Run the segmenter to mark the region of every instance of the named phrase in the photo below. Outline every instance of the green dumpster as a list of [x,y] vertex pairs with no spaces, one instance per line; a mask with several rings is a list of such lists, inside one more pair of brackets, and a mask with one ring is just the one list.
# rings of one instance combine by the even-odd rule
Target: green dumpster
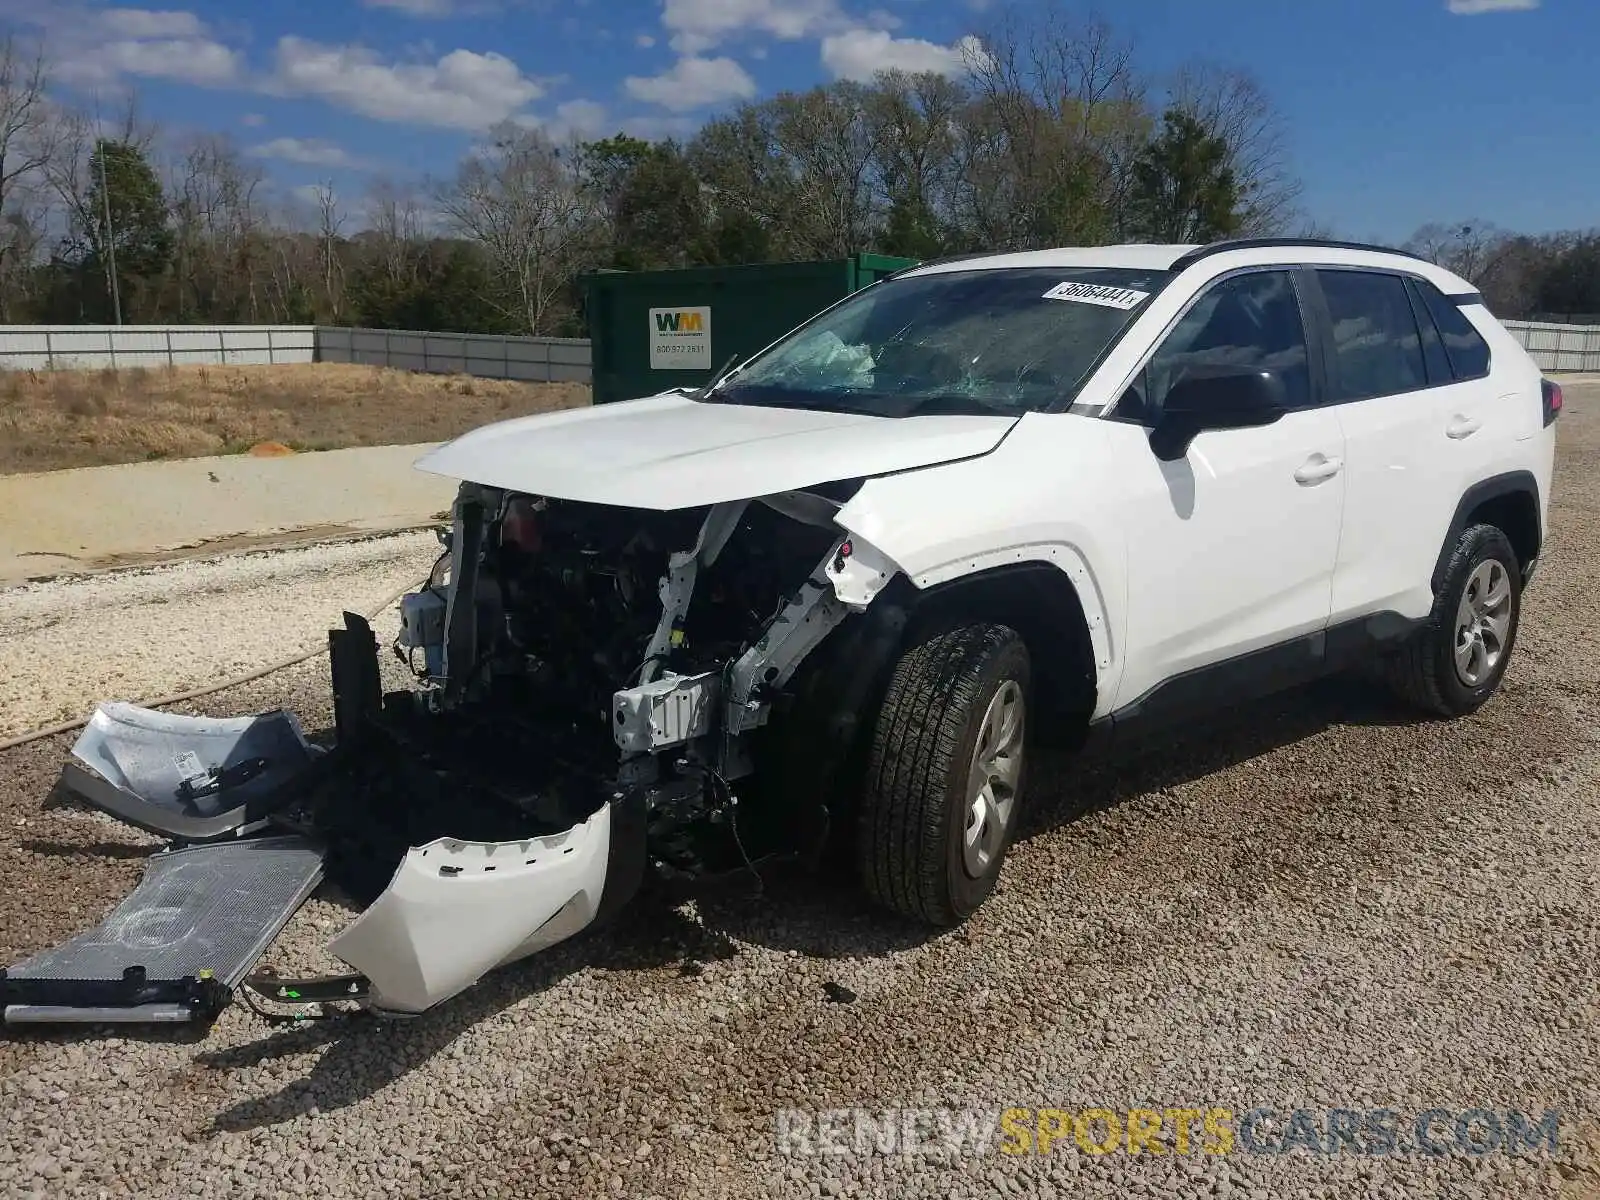
[[743,361],[832,304],[887,275],[914,265],[918,260],[861,254],[846,259],[634,272],[603,271],[584,277],[586,313],[591,341],[594,403],[605,403],[655,394],[671,388],[703,385],[735,355]]

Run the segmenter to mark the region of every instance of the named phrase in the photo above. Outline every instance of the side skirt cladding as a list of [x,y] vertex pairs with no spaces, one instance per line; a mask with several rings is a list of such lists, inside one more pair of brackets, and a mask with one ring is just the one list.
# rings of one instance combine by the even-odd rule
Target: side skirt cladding
[[1360,665],[1394,648],[1423,622],[1392,612],[1380,612],[1173,676],[1091,725],[1091,740],[1099,744],[1113,737],[1142,736],[1217,713],[1219,695],[1238,703],[1275,694]]

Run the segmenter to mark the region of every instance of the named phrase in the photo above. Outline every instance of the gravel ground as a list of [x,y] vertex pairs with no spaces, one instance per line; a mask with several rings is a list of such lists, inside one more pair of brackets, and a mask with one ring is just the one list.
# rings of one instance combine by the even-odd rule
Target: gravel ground
[[[1600,386],[1569,388],[1549,553],[1527,601],[1516,660],[1499,697],[1466,722],[1419,723],[1368,689],[1337,683],[1246,709],[1177,744],[1039,765],[1039,800],[992,902],[964,929],[938,937],[867,912],[847,888],[777,880],[763,897],[636,907],[628,921],[498,974],[443,1008],[405,1025],[356,1020],[275,1031],[236,1006],[208,1033],[31,1033],[0,1040],[0,1192],[10,1195],[453,1196],[731,1195],[1391,1196],[1574,1197],[1600,1195],[1600,902],[1594,885],[1600,861]],[[1314,1108],[1562,1111],[1555,1154],[1418,1155],[1086,1154],[1069,1139],[1045,1155],[780,1155],[773,1134],[777,1110],[894,1106],[997,1112],[1005,1108]],[[54,738],[0,758],[0,960],[70,934],[134,885],[147,841],[49,798],[67,738]],[[326,724],[325,663],[317,660],[201,703],[217,714],[284,704]],[[300,912],[268,958],[282,968],[315,968],[342,909],[320,898]],[[301,584],[285,577],[273,593],[291,604]],[[831,982],[853,991],[853,1003],[827,1002]]]
[[61,579],[0,590],[0,677],[9,681],[9,697],[0,712],[0,740],[87,715],[100,699],[152,699],[244,674],[324,643],[327,630],[346,608],[364,613],[424,577],[441,550],[432,532],[415,532]]

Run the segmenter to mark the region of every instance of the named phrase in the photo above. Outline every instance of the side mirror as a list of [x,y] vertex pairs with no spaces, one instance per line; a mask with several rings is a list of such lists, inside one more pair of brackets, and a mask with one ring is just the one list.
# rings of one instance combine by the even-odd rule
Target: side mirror
[[1279,375],[1267,370],[1248,371],[1226,368],[1213,372],[1186,375],[1167,392],[1158,420],[1150,435],[1151,448],[1162,461],[1173,461],[1184,456],[1193,438],[1203,431],[1260,427],[1274,423],[1287,412],[1287,392]]

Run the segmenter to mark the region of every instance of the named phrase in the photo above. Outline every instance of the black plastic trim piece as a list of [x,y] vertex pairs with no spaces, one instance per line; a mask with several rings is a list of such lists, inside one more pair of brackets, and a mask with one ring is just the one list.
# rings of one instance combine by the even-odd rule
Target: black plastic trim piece
[[596,910],[595,924],[609,920],[637,894],[644,879],[648,861],[647,846],[647,795],[654,785],[647,787],[636,786],[624,788],[610,802],[610,820],[606,870],[600,900]]
[[382,702],[382,686],[377,654],[378,642],[370,624],[362,615],[347,611],[343,614],[345,629],[329,631],[330,670],[336,733],[339,746],[348,748],[359,744],[370,732],[372,720],[379,714]]
[[1533,500],[1536,526],[1535,533],[1536,541],[1530,561],[1537,559],[1542,549],[1544,531],[1540,522],[1539,488],[1535,477],[1530,471],[1520,470],[1491,477],[1469,487],[1459,501],[1440,550],[1431,579],[1432,590],[1437,594],[1441,586],[1452,550],[1464,529],[1469,514],[1484,503],[1507,495],[1526,494]]
[[1329,406],[1333,392],[1334,350],[1333,328],[1326,301],[1314,267],[1296,267],[1291,269],[1291,275],[1298,302],[1308,357],[1309,387],[1309,408],[1317,409]]
[[1485,305],[1485,300],[1481,292],[1457,293],[1445,293],[1441,292],[1445,299],[1458,307],[1464,307],[1474,305]]
[[1182,673],[1159,683],[1138,698],[1090,724],[1090,738],[1095,741],[1136,733],[1215,713],[1221,701],[1230,704],[1259,698],[1306,684],[1352,666],[1403,640],[1423,622],[1389,610],[1339,623],[1329,628]]

